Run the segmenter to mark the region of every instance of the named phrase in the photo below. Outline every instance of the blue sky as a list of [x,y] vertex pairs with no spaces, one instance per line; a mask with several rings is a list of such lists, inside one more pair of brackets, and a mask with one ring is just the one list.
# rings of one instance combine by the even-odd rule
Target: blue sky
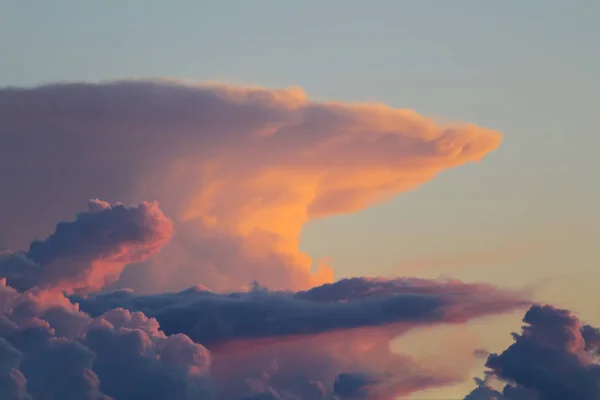
[[[449,275],[469,280],[483,280],[518,286],[556,277],[541,290],[540,296],[569,306],[598,324],[600,316],[590,302],[600,300],[591,282],[599,277],[596,244],[600,221],[597,205],[600,200],[597,113],[600,106],[600,53],[597,48],[600,37],[600,3],[594,0],[420,1],[381,0],[277,1],[107,1],[101,2],[0,0],[0,86],[24,86],[67,80],[101,80],[164,76],[260,85],[268,87],[301,86],[313,100],[376,101],[449,120],[469,121],[504,132],[504,143],[479,165],[470,165],[442,173],[438,178],[392,201],[355,215],[334,217],[312,223],[303,231],[302,248],[316,258],[330,255],[338,276],[412,273],[425,276]],[[408,268],[413,265],[432,264],[422,270]]]

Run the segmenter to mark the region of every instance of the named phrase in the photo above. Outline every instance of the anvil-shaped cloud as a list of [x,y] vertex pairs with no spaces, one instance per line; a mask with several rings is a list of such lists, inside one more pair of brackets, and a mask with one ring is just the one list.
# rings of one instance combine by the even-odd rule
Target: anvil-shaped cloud
[[217,84],[192,84],[169,80],[131,81],[96,84],[59,84],[30,88],[0,89],[0,176],[4,188],[0,210],[0,227],[0,244],[21,249],[31,238],[48,236],[56,219],[64,220],[77,211],[82,201],[100,196],[109,200],[135,204],[154,198],[174,221],[176,234],[168,247],[140,274],[141,268],[127,268],[118,286],[148,291],[181,289],[196,281],[218,290],[237,290],[255,279],[273,289],[304,289],[333,280],[332,269],[323,263],[313,272],[311,258],[298,250],[298,239],[303,224],[312,219],[335,214],[356,212],[430,180],[441,170],[480,160],[499,145],[502,136],[496,131],[468,124],[439,124],[409,109],[397,109],[381,104],[357,104],[311,101],[301,89],[273,90]]

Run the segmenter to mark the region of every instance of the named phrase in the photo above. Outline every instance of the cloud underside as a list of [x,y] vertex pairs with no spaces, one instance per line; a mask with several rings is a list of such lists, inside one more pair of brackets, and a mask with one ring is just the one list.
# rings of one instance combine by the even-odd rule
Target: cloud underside
[[333,281],[333,269],[324,261],[312,259],[297,249],[302,225],[316,218],[359,211],[426,182],[443,170],[479,160],[498,147],[502,137],[498,132],[470,124],[440,124],[409,109],[397,109],[381,104],[324,103],[311,101],[300,88],[278,90],[207,84],[197,85],[170,80],[130,81],[96,84],[58,84],[26,89],[0,89],[0,181],[11,190],[3,191],[0,223],[0,245],[21,249],[33,239],[48,236],[57,220],[64,220],[79,211],[81,202],[100,196],[110,201],[137,204],[149,199],[158,201],[175,226],[175,235],[166,248],[142,267],[129,266],[113,288],[134,288],[137,292],[177,291],[196,281],[215,290],[238,290],[255,279],[271,288],[300,290]]

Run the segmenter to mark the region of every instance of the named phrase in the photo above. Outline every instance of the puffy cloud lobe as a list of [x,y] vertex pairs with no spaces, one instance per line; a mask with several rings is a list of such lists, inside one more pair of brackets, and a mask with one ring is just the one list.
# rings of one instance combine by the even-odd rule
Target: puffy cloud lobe
[[129,207],[119,204],[111,207],[108,203],[98,200],[90,200],[89,211],[77,214],[76,220],[58,224],[54,233],[44,240],[33,241],[26,253],[9,253],[0,259],[0,273],[7,278],[8,284],[23,290],[33,287],[54,288],[69,292],[88,292],[98,290],[111,282],[116,281],[127,264],[143,261],[158,252],[172,236],[172,223],[162,212],[156,203],[144,202],[134,207]]
[[[166,336],[159,328],[157,321],[139,313],[134,313],[121,309],[113,310],[95,318],[81,312],[58,292],[33,288],[41,295],[33,296],[29,293],[20,293],[4,285],[3,290],[11,295],[1,315],[8,329],[3,329],[0,336],[0,352],[2,360],[0,367],[0,380],[7,399],[88,399],[92,400],[129,399],[183,399],[213,398],[208,376],[211,360],[208,350],[183,335]],[[45,319],[51,310],[63,310],[57,317]],[[78,324],[72,324],[74,317],[78,320]]]
[[[62,398],[73,399],[103,398],[98,391],[97,378],[91,370],[93,353],[79,342],[55,336],[52,326],[39,315],[44,310],[61,306],[59,301],[49,304],[36,304],[43,297],[19,293],[6,285],[4,278],[0,283],[0,295],[3,299],[1,312],[2,324],[1,332],[3,353],[8,350],[13,356],[3,360],[10,362],[8,368],[2,368],[0,380],[4,381],[9,380],[11,384],[5,387],[12,393],[5,398],[12,399]],[[67,305],[71,303],[63,297]]]
[[165,336],[158,328],[158,324],[139,313],[133,315],[125,310],[114,310],[100,318],[103,320],[87,332],[83,341],[96,355],[94,362],[94,370],[100,377],[103,390],[118,399],[197,399],[209,395],[207,374],[210,366],[210,355],[206,349],[183,335]]
[[525,324],[521,334],[513,334],[515,342],[502,353],[489,355],[486,365],[489,369],[489,374],[508,383],[504,388],[501,396],[487,385],[487,381],[478,381],[478,388],[465,399],[555,400],[566,399],[597,400],[600,396],[600,365],[594,356],[597,349],[597,329],[586,325],[582,325],[578,318],[568,311],[550,306],[536,306],[530,308],[523,320]]
[[0,398],[19,400],[31,400],[31,396],[27,392],[26,383],[27,385],[27,380],[19,369],[19,365],[22,359],[22,354],[7,341],[0,337]]
[[[211,359],[208,350],[183,334],[167,336],[160,329],[157,321],[142,314],[121,309],[113,309],[94,318],[83,312],[65,296],[64,292],[85,292],[98,289],[117,277],[127,263],[144,259],[156,253],[171,235],[172,225],[155,203],[143,203],[135,207],[113,206],[98,200],[90,201],[89,212],[78,214],[76,221],[58,224],[56,232],[44,241],[34,241],[26,253],[4,252],[0,274],[5,275],[0,280],[0,394],[7,399],[105,400],[116,399],[182,399],[213,398],[209,375]],[[7,280],[22,286],[20,292],[7,284]]]
[[582,334],[585,341],[586,350],[593,354],[600,356],[600,329],[593,327],[589,325],[582,326]]
[[79,342],[53,336],[51,329],[44,327],[33,327],[14,334],[8,337],[25,356],[20,365],[20,370],[27,379],[27,389],[34,399],[42,398],[51,392],[55,398],[72,399],[108,399],[109,397],[102,394],[99,388],[99,379],[92,370],[94,353]]
[[464,400],[499,400],[504,399],[503,394],[499,391],[493,388],[493,386],[488,383],[486,375],[486,379],[475,378],[475,382],[478,387],[475,389],[464,398]]
[[[178,231],[174,241],[152,263],[150,271],[129,267],[119,286],[151,291],[159,289],[180,290],[193,280],[218,290],[237,290],[255,278],[275,289],[304,289],[332,280],[332,270],[326,265],[311,273],[312,260],[298,249],[298,238],[303,224],[312,219],[335,214],[358,211],[432,179],[440,171],[469,162],[478,161],[499,145],[501,138],[498,132],[469,124],[441,125],[410,110],[393,108],[380,104],[317,103],[308,99],[301,89],[274,90],[211,84],[196,85],[164,80],[85,84],[59,84],[26,89],[0,89],[0,161],[0,179],[11,188],[0,200],[0,225],[11,227],[9,236],[0,231],[0,243],[19,248],[30,238],[48,234],[55,217],[62,219],[76,211],[79,200],[103,194],[108,199],[136,203],[147,198],[157,199],[167,214],[173,217]],[[145,280],[138,279],[143,270]]]

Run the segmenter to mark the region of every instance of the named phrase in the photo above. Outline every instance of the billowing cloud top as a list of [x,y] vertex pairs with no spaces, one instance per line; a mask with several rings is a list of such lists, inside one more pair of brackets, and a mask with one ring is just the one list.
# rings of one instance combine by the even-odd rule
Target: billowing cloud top
[[134,207],[127,207],[121,204],[112,207],[106,202],[97,199],[89,201],[89,212],[78,213],[75,221],[58,223],[54,233],[44,240],[37,240],[31,243],[26,253],[7,253],[0,256],[0,275],[5,277],[10,285],[21,290],[26,290],[32,287],[56,288],[68,292],[84,292],[97,291],[109,283],[117,280],[127,264],[143,261],[158,252],[172,236],[172,223],[160,210],[157,203],[144,202]]
[[177,227],[174,240],[140,280],[139,269],[129,268],[119,286],[149,291],[178,290],[195,280],[215,289],[239,289],[255,278],[273,289],[303,289],[332,280],[332,270],[322,262],[317,272],[309,272],[313,261],[297,249],[301,226],[310,219],[360,210],[430,180],[442,170],[481,159],[500,144],[500,133],[470,124],[441,125],[408,109],[396,109],[380,104],[323,103],[310,101],[301,89],[272,90],[212,84],[195,85],[169,80],[120,82],[97,84],[59,84],[26,89],[0,89],[0,179],[8,189],[1,200],[0,225],[12,228],[0,232],[0,244],[20,248],[32,238],[47,236],[56,218],[65,219],[77,210],[81,200],[101,195],[110,200],[135,204],[149,198],[158,200]]
[[[582,324],[578,318],[567,310],[546,306],[531,306],[523,320],[525,324],[521,334],[513,334],[514,343],[500,354],[489,355],[486,365],[489,369],[486,379],[477,381],[478,387],[464,400],[562,400],[566,399],[595,400],[600,398],[600,361],[597,356],[599,332],[597,328]],[[508,382],[501,391],[495,390],[489,382],[494,379]]]

